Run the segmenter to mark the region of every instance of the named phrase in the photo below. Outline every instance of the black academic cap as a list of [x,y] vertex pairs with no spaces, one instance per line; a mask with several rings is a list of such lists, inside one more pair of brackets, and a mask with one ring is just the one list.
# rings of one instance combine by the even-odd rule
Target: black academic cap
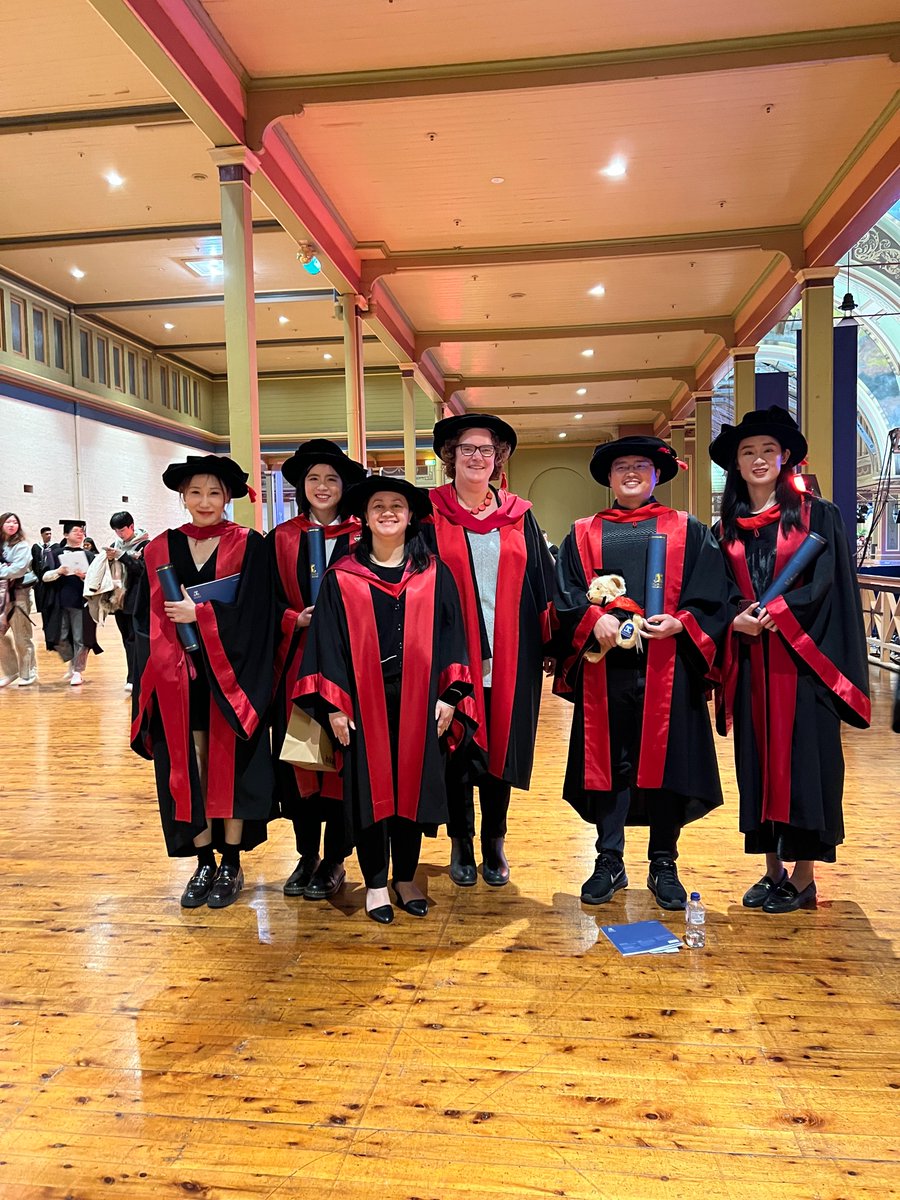
[[86,521],[81,519],[62,519],[58,522],[62,526],[64,535],[68,535],[72,530],[74,528],[79,527],[86,530]]

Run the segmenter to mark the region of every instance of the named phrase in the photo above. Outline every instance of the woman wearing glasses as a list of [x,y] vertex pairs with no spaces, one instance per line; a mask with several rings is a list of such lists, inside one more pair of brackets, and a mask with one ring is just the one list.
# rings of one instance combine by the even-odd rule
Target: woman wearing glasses
[[[508,882],[510,874],[504,847],[511,787],[529,788],[541,693],[541,674],[550,633],[549,616],[554,564],[529,502],[505,490],[502,481],[504,465],[516,448],[516,432],[504,421],[487,414],[468,414],[439,420],[434,429],[434,447],[451,482],[432,491],[437,554],[453,573],[461,600],[479,724],[474,753],[452,759],[448,777],[449,831],[452,841],[450,877],[459,887],[476,884],[474,786],[478,787],[481,812],[482,875],[486,883],[499,888]],[[481,661],[481,674],[473,667]]]

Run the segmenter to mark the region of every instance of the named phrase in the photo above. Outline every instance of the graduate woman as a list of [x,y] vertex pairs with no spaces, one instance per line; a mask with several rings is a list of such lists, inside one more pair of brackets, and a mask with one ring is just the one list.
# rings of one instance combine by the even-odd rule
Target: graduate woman
[[553,588],[554,561],[528,502],[505,490],[502,480],[504,466],[517,444],[516,432],[504,421],[486,414],[468,414],[439,420],[434,429],[434,445],[451,482],[432,491],[437,554],[453,574],[460,596],[475,687],[474,697],[479,724],[475,754],[453,761],[448,786],[450,794],[451,879],[461,887],[476,884],[474,786],[478,786],[481,820],[482,875],[487,884],[503,887],[511,875],[504,847],[511,788],[529,788],[541,695],[542,671],[549,634],[549,609]]
[[[841,742],[841,723],[866,728],[870,716],[866,646],[855,572],[839,511],[830,503],[797,490],[792,471],[807,455],[807,442],[787,411],[774,407],[746,414],[738,426],[725,425],[710,447],[711,458],[727,472],[718,533],[729,569],[746,603],[733,622],[720,701],[720,732],[733,717],[741,828],[747,853],[765,855],[766,873],[744,894],[743,905],[770,913],[789,912],[816,902],[815,861],[833,862],[844,835],[842,808],[844,766]],[[811,531],[824,538],[825,548],[789,590],[757,612],[755,603]],[[790,876],[784,863],[794,864]]]
[[[169,856],[196,857],[196,867],[181,896],[182,907],[224,907],[234,902],[244,884],[239,853],[265,840],[274,787],[268,732],[261,719],[271,700],[275,616],[269,563],[262,535],[225,519],[225,504],[248,494],[247,476],[231,458],[211,455],[169,465],[162,477],[167,487],[180,493],[191,520],[158,536],[147,545],[144,558],[146,568],[135,614],[138,681],[135,685],[132,748],[154,762],[162,826]],[[220,597],[195,604],[191,599],[166,600],[157,570],[171,564],[182,589],[219,580]],[[195,630],[199,649],[185,650],[177,627],[190,626]],[[221,863],[217,867],[214,850],[221,850]]]
[[[357,853],[367,889],[366,912],[375,921],[388,924],[395,916],[387,886],[391,867],[398,907],[417,918],[427,916],[427,901],[415,882],[422,836],[448,820],[444,764],[449,751],[471,728],[471,683],[457,591],[449,571],[430,554],[420,534],[420,522],[432,511],[427,493],[400,479],[370,477],[347,492],[346,507],[363,521],[361,538],[354,552],[338,560],[326,574],[309,631],[295,699],[333,732],[340,754],[345,802],[352,816]],[[398,762],[402,727],[402,763]]]
[[[282,466],[282,475],[296,490],[299,515],[277,526],[266,539],[274,561],[276,602],[280,628],[276,638],[276,694],[272,715],[272,737],[276,776],[276,793],[281,814],[292,822],[299,862],[283,887],[284,894],[313,900],[326,899],[338,890],[345,879],[344,858],[353,848],[339,778],[333,773],[316,772],[279,761],[292,705],[292,698],[313,609],[310,593],[310,529],[323,529],[325,566],[345,555],[359,536],[360,521],[345,514],[344,490],[365,477],[365,469],[328,439],[313,439],[302,444]],[[323,823],[325,828],[324,844],[321,848]]]

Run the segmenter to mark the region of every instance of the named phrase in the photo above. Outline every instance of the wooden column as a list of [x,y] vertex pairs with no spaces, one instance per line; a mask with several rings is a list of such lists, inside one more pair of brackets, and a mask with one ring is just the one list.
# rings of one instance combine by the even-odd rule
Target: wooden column
[[712,392],[694,392],[693,396],[695,407],[694,421],[695,427],[695,444],[693,462],[695,485],[695,500],[694,515],[706,525],[710,525],[712,520],[711,462],[708,452],[708,447],[712,439]]
[[744,415],[756,409],[756,393],[755,362],[758,346],[734,347],[728,351],[733,363],[735,423],[739,423]]
[[410,482],[415,483],[416,477],[416,417],[414,367],[410,365],[403,365],[401,370],[404,465],[405,478]]
[[[669,495],[671,507],[680,510],[688,510],[690,506],[689,495],[689,479],[687,471],[679,469],[678,473],[671,482]],[[685,428],[683,422],[672,422],[668,439],[680,460],[685,461]]]
[[818,268],[797,272],[801,285],[802,324],[800,374],[800,426],[809,443],[809,471],[816,475],[821,495],[831,500],[833,494],[833,461],[834,449],[833,426],[834,371],[834,279],[838,272],[838,268]]
[[348,456],[366,466],[366,436],[362,324],[357,307],[355,294],[340,295],[340,303],[343,325]]
[[209,151],[219,173],[221,221],[224,270],[224,306],[230,454],[249,475],[249,481],[257,496],[255,504],[248,497],[234,501],[235,521],[262,530],[262,495],[257,354],[256,339],[251,196],[251,178],[259,163],[255,155],[243,146],[229,146]]

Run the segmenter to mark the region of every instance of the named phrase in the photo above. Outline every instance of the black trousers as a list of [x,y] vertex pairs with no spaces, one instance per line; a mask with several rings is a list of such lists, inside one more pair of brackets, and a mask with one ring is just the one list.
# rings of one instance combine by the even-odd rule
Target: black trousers
[[135,637],[132,614],[118,611],[113,614],[121,637],[126,654],[127,670],[127,682],[133,684],[135,671]]
[[609,663],[607,670],[607,702],[610,728],[611,766],[613,789],[607,802],[597,814],[597,852],[622,857],[624,852],[626,822],[649,825],[648,858],[677,858],[677,844],[684,817],[684,797],[667,789],[637,788],[636,778],[640,749],[646,679],[643,663],[620,666]]
[[357,833],[357,855],[367,888],[382,888],[388,886],[389,866],[393,864],[393,878],[402,882],[413,880],[418,865],[423,831],[419,824],[398,816],[393,816],[377,822]]
[[[302,857],[319,857],[323,824],[325,829],[323,854],[324,860],[330,863],[338,863],[343,861],[350,849],[342,800],[322,800],[316,796],[310,796],[300,801],[292,819],[297,853]],[[322,817],[322,813],[326,806],[335,810]]]
[[[488,774],[481,776],[475,784],[464,781],[465,764],[456,764],[457,755],[451,755],[447,778],[447,787],[449,816],[447,828],[449,837],[474,839],[476,831],[475,820],[474,789],[478,786],[481,815],[481,837],[483,841],[505,837],[507,830],[507,817],[510,803],[511,785]],[[490,716],[491,688],[484,688],[486,722],[489,726]]]

